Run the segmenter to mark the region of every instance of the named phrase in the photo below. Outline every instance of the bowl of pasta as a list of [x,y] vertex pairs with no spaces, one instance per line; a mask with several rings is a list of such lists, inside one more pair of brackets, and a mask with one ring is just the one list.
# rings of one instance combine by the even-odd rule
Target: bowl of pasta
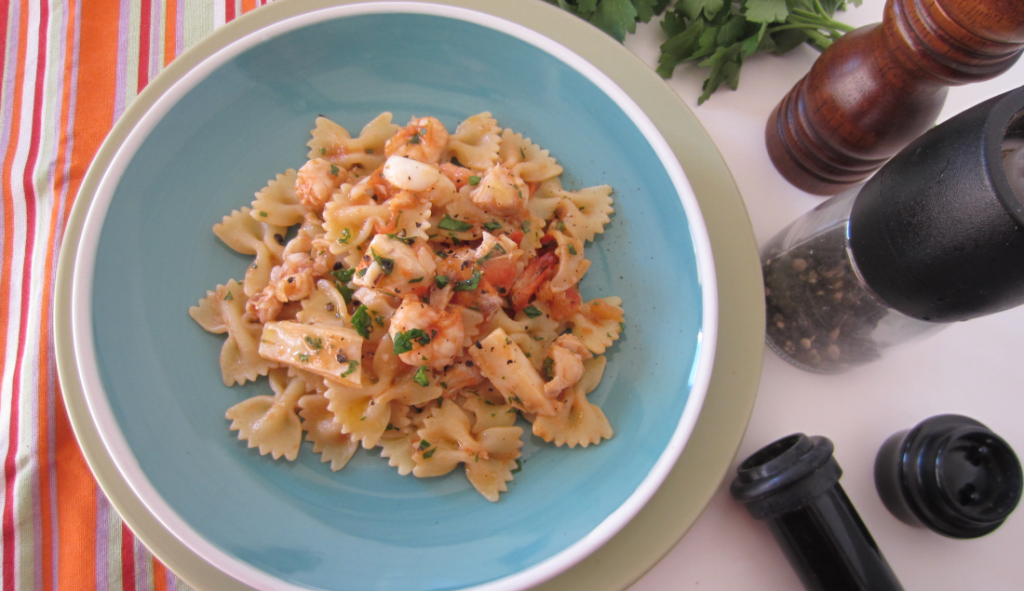
[[443,4],[383,2],[319,7],[282,19],[211,54],[160,93],[125,136],[92,195],[75,259],[71,330],[84,397],[108,454],[145,506],[178,540],[235,580],[257,589],[528,589],[577,563],[622,528],[653,494],[680,454],[693,428],[710,378],[717,327],[714,266],[699,207],[676,157],[640,108],[600,71],[555,41],[498,17]]

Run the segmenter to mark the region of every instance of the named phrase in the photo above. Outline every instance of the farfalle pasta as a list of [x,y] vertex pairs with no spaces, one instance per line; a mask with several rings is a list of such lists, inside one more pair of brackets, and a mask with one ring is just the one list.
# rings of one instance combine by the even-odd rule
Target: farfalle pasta
[[233,279],[211,291],[188,313],[207,332],[226,335],[219,361],[226,386],[268,377],[270,391],[232,406],[225,412],[231,429],[264,455],[293,461],[300,452],[303,434],[333,471],[341,470],[360,447],[379,451],[400,474],[432,478],[461,468],[480,495],[495,502],[519,469],[525,426],[546,442],[570,447],[596,445],[614,433],[603,411],[586,398],[603,377],[607,351],[625,327],[621,299],[612,296],[584,302],[577,287],[591,265],[583,250],[610,221],[613,199],[608,185],[566,191],[559,179],[563,167],[545,150],[484,112],[467,118],[451,133],[434,117],[418,117],[402,128],[385,112],[366,125],[357,137],[324,116],[316,119],[305,165],[276,175],[248,206],[233,211],[212,229],[225,245],[253,258],[240,283]]

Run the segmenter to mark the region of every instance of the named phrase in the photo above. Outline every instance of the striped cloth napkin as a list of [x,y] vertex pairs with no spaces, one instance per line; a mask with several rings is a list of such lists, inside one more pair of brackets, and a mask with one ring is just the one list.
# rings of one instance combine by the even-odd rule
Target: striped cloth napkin
[[52,293],[64,225],[89,164],[110,128],[147,83],[180,53],[224,23],[270,0],[0,0],[0,61],[4,72],[0,89],[0,253],[0,431],[2,534],[0,591],[157,591],[190,589],[149,553],[122,521],[96,483],[78,447],[62,401],[53,352]]

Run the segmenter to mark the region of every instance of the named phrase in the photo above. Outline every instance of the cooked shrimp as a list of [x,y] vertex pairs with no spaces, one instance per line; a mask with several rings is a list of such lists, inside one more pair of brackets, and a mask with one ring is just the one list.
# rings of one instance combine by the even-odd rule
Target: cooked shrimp
[[413,118],[410,124],[400,130],[388,140],[385,146],[385,154],[389,157],[396,155],[403,156],[425,163],[435,164],[439,163],[449,138],[449,134],[443,124],[435,118],[431,117]]
[[320,212],[330,199],[333,192],[345,182],[349,181],[347,171],[335,164],[321,158],[317,158],[307,162],[298,170],[295,186],[296,194],[300,202],[312,211]]
[[395,349],[403,363],[414,366],[426,365],[435,370],[441,370],[452,363],[463,346],[465,334],[461,311],[457,308],[446,310],[435,308],[424,304],[414,297],[406,297],[392,318],[389,332],[395,344]]
[[520,216],[525,214],[529,190],[525,182],[512,174],[503,166],[499,164],[491,168],[486,172],[476,188],[471,195],[472,202],[479,207],[489,213],[501,216]]
[[583,375],[584,371],[583,361],[592,357],[590,352],[577,337],[568,334],[560,336],[550,345],[543,365],[545,374],[550,380],[544,384],[544,390],[546,395],[553,398],[559,395],[567,388],[576,384]]
[[370,243],[357,269],[353,282],[358,286],[383,290],[402,297],[410,293],[425,293],[432,283],[436,266],[435,257],[432,250],[423,243],[408,245],[402,239],[390,237],[386,234],[377,234]]

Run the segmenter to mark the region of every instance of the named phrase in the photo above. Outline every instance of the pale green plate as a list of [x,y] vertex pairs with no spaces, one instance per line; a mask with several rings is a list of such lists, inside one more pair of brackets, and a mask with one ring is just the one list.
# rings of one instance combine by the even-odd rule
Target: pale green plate
[[[638,68],[634,57],[590,26],[547,5],[524,2],[506,4],[446,2],[487,11],[532,28],[564,44],[602,69],[646,111],[676,152],[692,181],[711,231],[720,276],[723,352],[735,364],[737,344],[729,342],[729,325],[743,314],[729,309],[733,277],[741,277],[755,289],[756,300],[744,306],[751,318],[739,334],[751,337],[751,359],[740,356],[742,365],[730,371],[749,368],[749,388],[733,387],[744,399],[723,406],[723,419],[736,428],[714,428],[717,438],[704,441],[701,434],[708,415],[724,397],[717,390],[723,363],[718,365],[704,413],[680,463],[684,465],[692,460],[695,446],[702,459],[713,449],[717,461],[693,468],[678,467],[650,506],[610,545],[625,544],[630,547],[605,557],[608,548],[550,583],[553,587],[620,588],[641,574],[662,555],[692,522],[724,474],[741,437],[751,407],[761,356],[762,305],[756,254],[742,206],[723,163],[698,163],[698,158],[718,155],[699,128],[687,134],[679,119],[696,128],[691,112],[645,67]],[[71,219],[59,270],[57,322],[58,361],[69,412],[87,457],[109,497],[138,535],[174,570],[197,587],[215,589],[243,588],[180,545],[145,509],[112,464],[109,456],[99,444],[95,428],[82,404],[81,387],[72,368],[69,339],[65,338],[72,252],[81,239],[81,217],[95,189],[94,171],[105,171],[115,148],[157,96],[194,64],[242,35],[278,20],[321,7],[320,3],[305,3],[300,7],[280,4],[259,11],[223,29],[178,60],[139,97],[112,132],[94,162]],[[732,226],[722,240],[743,237],[746,260],[723,264],[721,240],[716,240],[716,205],[724,201],[733,203]],[[679,482],[678,501],[663,500],[681,471],[688,483]],[[702,186],[702,176],[716,166],[721,170],[705,190]],[[652,533],[665,532],[665,545],[655,547],[650,544]],[[623,551],[643,549],[641,556],[624,560]],[[708,483],[707,491],[691,492],[694,483]],[[734,273],[740,262],[751,266]],[[723,192],[717,184],[729,185]],[[629,534],[639,526],[644,531]],[[539,14],[544,22],[534,22]],[[610,566],[614,572],[601,572]],[[657,103],[664,96],[665,105]]]

